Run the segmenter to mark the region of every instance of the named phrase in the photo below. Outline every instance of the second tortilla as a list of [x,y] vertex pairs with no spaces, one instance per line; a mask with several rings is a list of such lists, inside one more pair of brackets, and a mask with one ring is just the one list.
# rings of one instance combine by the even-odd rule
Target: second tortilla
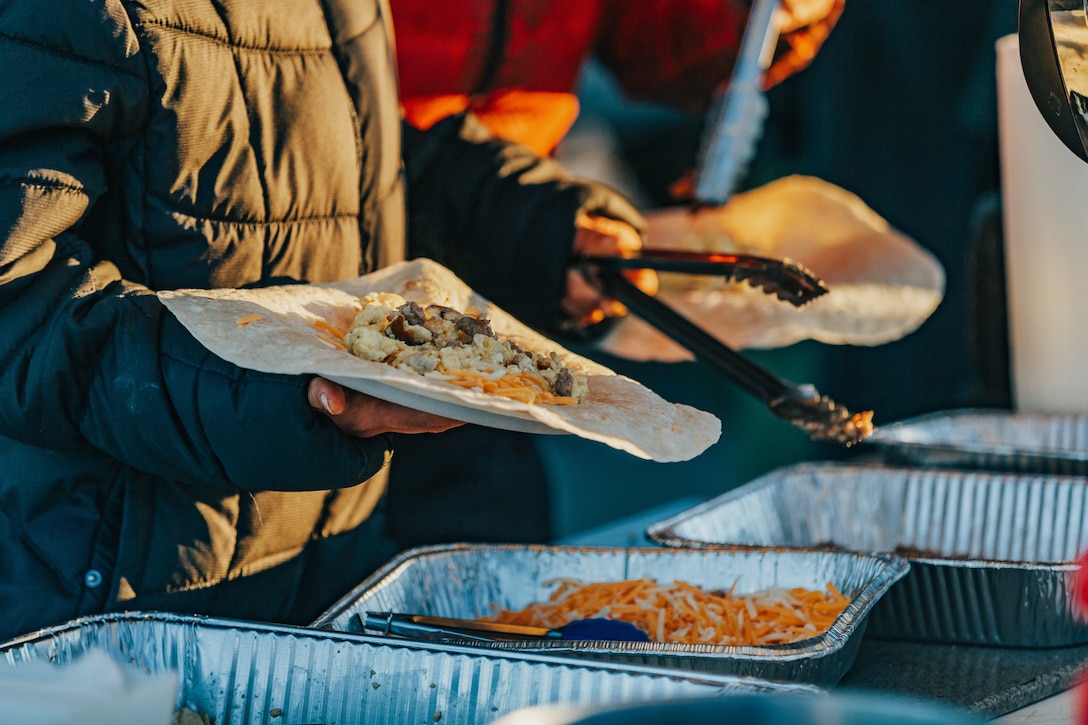
[[[649,214],[648,246],[743,253],[793,260],[814,272],[830,287],[830,292],[798,309],[747,285],[717,282],[706,278],[662,275],[661,299],[734,349],[783,347],[809,338],[831,344],[878,345],[893,341],[913,332],[933,313],[944,296],[944,269],[931,254],[892,227],[853,193],[813,177],[790,176],[733,197],[725,206],[692,215],[688,209],[672,209]],[[655,328],[632,316],[620,322],[600,344],[605,351],[627,359],[670,361],[691,359],[691,354]]]

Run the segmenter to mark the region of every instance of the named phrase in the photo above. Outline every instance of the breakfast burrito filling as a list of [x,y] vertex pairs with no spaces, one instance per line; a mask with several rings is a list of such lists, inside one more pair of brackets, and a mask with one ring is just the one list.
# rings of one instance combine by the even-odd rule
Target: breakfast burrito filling
[[393,293],[370,293],[361,299],[362,307],[344,337],[344,344],[351,353],[365,360],[385,363],[397,368],[470,389],[497,394],[530,403],[570,404],[582,402],[588,393],[587,378],[562,365],[556,352],[542,353],[524,349],[512,340],[502,339],[493,332],[490,321],[471,310],[464,312],[437,304],[423,306]]

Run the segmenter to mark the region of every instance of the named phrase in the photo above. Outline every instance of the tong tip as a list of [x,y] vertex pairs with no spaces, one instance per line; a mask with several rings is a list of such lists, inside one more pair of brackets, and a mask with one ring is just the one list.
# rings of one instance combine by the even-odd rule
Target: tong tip
[[782,397],[770,404],[771,410],[803,430],[812,438],[826,441],[850,447],[866,439],[874,432],[875,428],[872,422],[873,410],[854,413],[825,396],[820,395],[812,386],[806,385],[796,390],[796,395]]
[[777,260],[762,258],[751,258],[747,265],[739,265],[733,276],[737,281],[742,281],[798,308],[802,307],[819,297],[825,295],[830,290],[825,282],[806,267],[788,258]]
[[810,425],[806,427],[812,437],[843,445],[848,448],[868,438],[875,430],[872,421],[873,411],[866,411],[852,414],[846,408],[836,407],[840,415],[828,425]]
[[777,292],[779,299],[786,301],[796,307],[801,307],[819,297],[828,293],[829,289],[825,282],[806,267],[790,259],[783,259],[783,280],[778,286]]

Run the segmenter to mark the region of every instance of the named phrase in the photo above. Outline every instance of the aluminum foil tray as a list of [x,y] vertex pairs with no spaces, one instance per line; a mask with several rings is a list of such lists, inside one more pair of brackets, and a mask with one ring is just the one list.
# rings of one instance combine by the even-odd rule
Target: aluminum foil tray
[[1072,475],[1088,475],[1088,416],[1071,414],[1030,414],[999,410],[977,410],[963,409],[930,414],[879,427],[866,442],[880,449],[885,462],[891,464]]
[[646,535],[657,543],[675,547],[772,546],[795,550],[832,549],[889,553],[909,559],[911,570],[875,607],[868,631],[871,635],[910,640],[1017,647],[1059,646],[1088,643],[1088,624],[1073,614],[1069,605],[1077,556],[1088,547],[1088,479],[1077,477],[830,463],[804,463],[780,469],[650,527]]
[[666,643],[541,640],[478,642],[471,644],[487,651],[548,653],[642,665],[682,668],[690,671],[732,674],[826,686],[836,684],[853,662],[873,604],[908,570],[905,562],[889,557],[842,552],[682,551],[676,549],[452,544],[411,550],[390,561],[316,621],[314,626],[357,632],[366,612],[396,612],[471,619],[493,613],[493,605],[516,610],[550,596],[556,579],[573,578],[582,581],[615,581],[648,576],[663,582],[678,580],[706,588],[727,588],[736,581],[739,592],[775,586],[825,588],[829,580],[844,593],[852,593],[853,599],[830,630],[805,641],[775,646],[737,646]]
[[480,725],[527,707],[560,704],[582,707],[640,703],[676,698],[710,698],[741,694],[820,694],[824,691],[808,685],[770,682],[724,675],[697,675],[669,670],[506,652],[489,652],[449,645],[419,643],[282,626],[154,613],[127,613],[81,619],[0,645],[0,668],[45,660],[62,666],[93,648],[104,650],[121,665],[152,675],[175,672],[180,684],[177,705],[214,718],[215,725],[317,725],[387,725],[391,723],[440,723],[444,725]]

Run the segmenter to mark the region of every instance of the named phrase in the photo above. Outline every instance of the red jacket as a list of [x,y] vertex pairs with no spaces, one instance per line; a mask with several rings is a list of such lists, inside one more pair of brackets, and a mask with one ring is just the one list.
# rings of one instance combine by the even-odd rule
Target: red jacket
[[499,135],[525,143],[544,155],[562,138],[578,113],[573,91],[583,62],[592,55],[610,69],[622,89],[632,98],[654,101],[691,111],[703,110],[715,87],[730,76],[751,0],[418,0],[391,0],[395,29],[402,101],[409,121],[423,129],[449,114],[471,108]]

